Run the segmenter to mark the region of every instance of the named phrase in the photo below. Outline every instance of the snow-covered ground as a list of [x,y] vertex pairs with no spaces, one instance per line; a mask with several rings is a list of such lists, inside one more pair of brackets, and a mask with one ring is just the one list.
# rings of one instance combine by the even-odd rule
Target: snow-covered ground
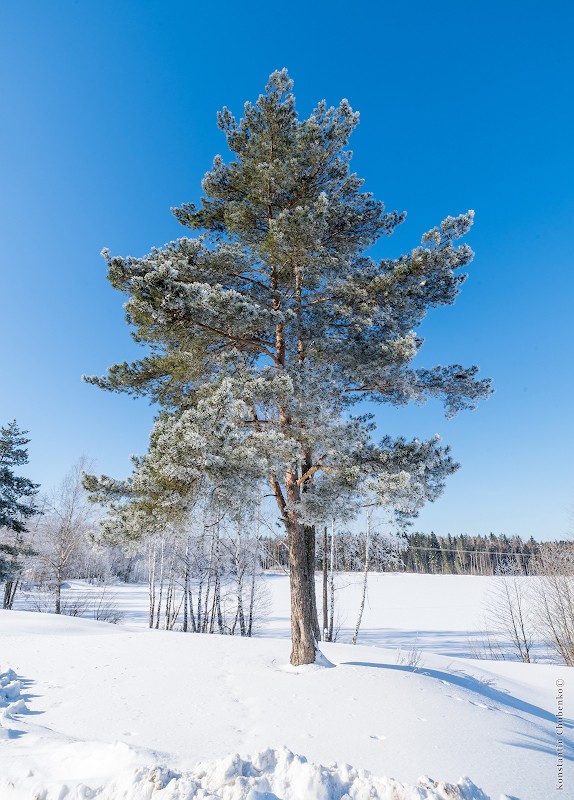
[[288,579],[283,575],[266,576],[272,605],[267,623],[256,639],[147,630],[147,596],[145,586],[114,586],[114,602],[126,612],[121,625],[16,610],[0,614],[0,800],[188,800],[206,798],[229,800],[352,800],[510,797],[528,800],[574,796],[574,744],[573,739],[574,669],[555,665],[472,659],[484,625],[484,603],[494,579],[473,577],[373,574],[358,646],[349,644],[360,600],[360,576],[341,577],[337,598],[341,642],[322,645],[325,664],[296,669],[289,666]]

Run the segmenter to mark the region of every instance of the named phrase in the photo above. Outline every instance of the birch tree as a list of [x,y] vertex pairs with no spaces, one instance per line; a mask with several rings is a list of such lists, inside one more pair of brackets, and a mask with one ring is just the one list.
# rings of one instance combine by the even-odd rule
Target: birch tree
[[374,507],[370,505],[366,510],[366,530],[364,542],[364,556],[363,579],[361,599],[358,615],[352,640],[352,644],[356,645],[358,637],[366,600],[368,577],[370,565],[370,553]]
[[218,154],[203,181],[201,204],[186,203],[173,211],[179,222],[201,235],[181,238],[141,258],[113,256],[104,249],[111,285],[127,295],[126,314],[137,340],[149,348],[142,360],[114,365],[106,376],[87,379],[104,389],[146,395],[162,407],[142,469],[152,460],[168,494],[176,483],[181,493],[205,474],[223,491],[240,491],[245,482],[266,480],[287,532],[290,568],[292,663],[298,665],[315,661],[318,630],[314,582],[315,527],[341,512],[355,513],[367,481],[381,479],[381,496],[398,491],[411,508],[436,497],[456,465],[438,441],[408,443],[387,438],[375,444],[371,418],[351,416],[352,405],[360,401],[400,405],[437,396],[450,416],[490,393],[489,381],[476,380],[477,367],[441,366],[429,369],[410,366],[424,342],[414,332],[430,307],[452,304],[465,278],[458,271],[471,261],[472,250],[456,242],[471,228],[473,212],[448,218],[423,236],[422,244],[403,257],[374,260],[366,251],[404,220],[405,214],[385,211],[383,204],[362,189],[362,180],[350,170],[348,140],[359,119],[345,99],[335,108],[321,101],[308,119],[299,119],[288,73],[284,70],[272,73],[264,94],[254,103],[247,103],[240,121],[225,107],[217,118],[231,155],[228,161]]
[[88,503],[86,493],[82,485],[82,476],[87,462],[82,457],[63,479],[58,489],[53,492],[51,496],[45,498],[44,514],[36,530],[38,559],[53,585],[54,595],[54,609],[56,614],[62,613],[61,592],[62,583],[67,576],[74,560],[86,546],[88,535],[95,525],[93,506]]

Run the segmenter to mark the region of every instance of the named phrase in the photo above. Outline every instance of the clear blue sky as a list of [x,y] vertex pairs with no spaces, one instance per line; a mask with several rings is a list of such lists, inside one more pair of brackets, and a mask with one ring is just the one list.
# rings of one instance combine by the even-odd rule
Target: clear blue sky
[[354,168],[389,209],[408,210],[407,221],[379,252],[395,255],[416,245],[422,233],[448,215],[475,208],[476,224],[468,240],[477,255],[455,307],[433,311],[425,323],[421,363],[478,363],[482,375],[493,377],[497,393],[477,410],[446,421],[439,405],[377,412],[380,432],[423,437],[439,432],[463,466],[439,501],[421,513],[417,528],[434,532],[502,533],[549,538],[567,533],[574,496],[574,450],[572,349],[574,181],[574,12],[571,2],[379,2],[201,3],[166,0],[59,0],[55,2],[5,0],[0,6],[0,182],[0,369],[0,423],[15,419],[31,433],[29,474],[47,489],[57,483],[82,453],[95,459],[98,471],[124,477],[130,469],[129,454],[145,452],[153,413],[145,401],[110,395],[81,382],[81,374],[102,374],[110,364],[139,355],[123,319],[122,297],[107,285],[100,249],[137,256],[184,233],[168,209],[201,196],[200,179],[226,143],[214,124],[216,111],[226,104],[239,116],[245,99],[256,100],[272,70],[288,66],[301,114],[307,115],[320,98],[334,104],[345,96],[362,116],[352,140]]

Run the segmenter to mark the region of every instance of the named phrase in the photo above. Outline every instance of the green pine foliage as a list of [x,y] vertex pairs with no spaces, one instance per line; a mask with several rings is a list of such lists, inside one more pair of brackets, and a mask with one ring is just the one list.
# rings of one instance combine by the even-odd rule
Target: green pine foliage
[[17,533],[26,532],[26,519],[40,512],[33,506],[33,499],[37,493],[39,485],[33,483],[30,479],[16,475],[13,469],[28,463],[28,454],[25,446],[30,441],[26,436],[27,431],[21,431],[15,420],[0,429],[0,528],[6,528]]
[[28,455],[26,447],[30,439],[26,438],[27,432],[20,429],[15,420],[0,429],[0,529],[3,529],[3,535],[0,541],[0,579],[7,577],[16,567],[19,557],[28,552],[22,541],[22,536],[27,530],[26,524],[28,519],[41,512],[34,506],[34,499],[40,487],[29,479],[15,474],[17,468],[28,463]]
[[[292,580],[307,615],[296,630],[309,632],[314,602],[304,600],[310,592],[314,542],[313,525],[333,516],[354,516],[364,492],[374,493],[382,503],[408,516],[439,495],[447,476],[458,467],[437,438],[424,442],[385,438],[375,443],[371,416],[352,417],[352,406],[362,401],[400,405],[439,397],[448,416],[473,406],[491,391],[489,381],[476,379],[477,367],[456,365],[425,369],[411,365],[424,341],[414,333],[430,308],[453,303],[465,278],[460,271],[473,258],[471,249],[458,241],[471,228],[473,212],[449,218],[423,236],[421,245],[400,258],[377,261],[368,255],[369,248],[403,222],[404,214],[386,211],[351,170],[348,140],[359,120],[345,99],[334,109],[321,102],[308,119],[299,119],[287,71],[273,72],[265,91],[254,104],[247,103],[240,121],[226,108],[218,116],[219,129],[225,134],[231,158],[216,157],[202,184],[203,196],[198,206],[188,202],[173,211],[179,222],[200,235],[178,239],[140,258],[105,255],[110,283],[127,296],[126,315],[136,340],[147,346],[149,352],[138,362],[114,366],[106,376],[86,379],[102,388],[150,397],[162,406],[146,457],[139,459],[127,487],[130,505],[140,520],[185,508],[198,493],[215,492],[219,502],[245,503],[259,481],[268,482],[288,533]],[[108,478],[87,482],[95,495],[118,492],[118,485]],[[313,659],[309,634],[304,659]],[[127,526],[126,507],[115,506]]]

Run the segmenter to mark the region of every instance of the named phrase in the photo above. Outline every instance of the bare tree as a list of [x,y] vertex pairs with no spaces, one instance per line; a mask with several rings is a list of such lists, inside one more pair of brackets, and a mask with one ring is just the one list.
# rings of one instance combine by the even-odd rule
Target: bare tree
[[574,666],[574,553],[572,548],[553,543],[544,547],[537,561],[536,595],[537,619],[537,627],[542,637],[550,648],[556,653],[567,666]]
[[528,579],[522,576],[513,574],[495,577],[496,583],[489,600],[488,616],[499,636],[509,643],[512,651],[519,660],[525,663],[529,663],[533,660],[532,645],[533,647],[534,619],[532,609],[532,597],[526,582]]
[[353,636],[352,643],[355,645],[357,641],[366,599],[368,576],[370,565],[370,549],[374,514],[375,510],[375,506],[369,506],[366,510],[366,530],[364,544],[364,562],[363,575],[362,596],[356,624]]
[[67,576],[75,558],[79,556],[86,543],[94,523],[94,507],[88,503],[86,493],[82,485],[82,476],[88,465],[86,457],[81,457],[64,478],[59,488],[50,496],[45,499],[44,514],[37,527],[37,540],[38,560],[44,575],[52,583],[54,594],[54,610],[56,614],[62,613],[62,600],[61,595],[62,583]]

